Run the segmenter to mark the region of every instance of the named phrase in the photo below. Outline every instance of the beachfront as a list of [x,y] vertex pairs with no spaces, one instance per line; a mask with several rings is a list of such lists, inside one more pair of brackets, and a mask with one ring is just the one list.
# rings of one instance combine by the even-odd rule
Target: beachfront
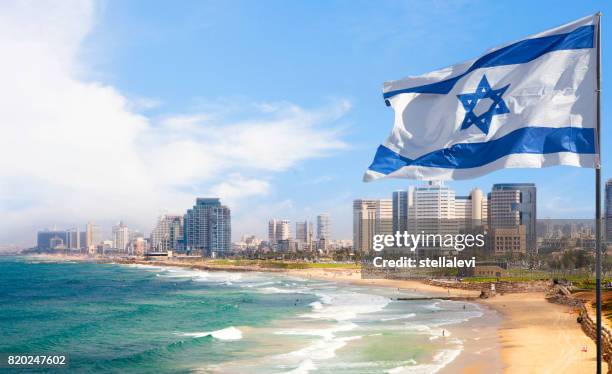
[[[501,323],[497,332],[500,350],[505,373],[595,373],[595,344],[582,330],[576,319],[578,315],[573,308],[548,302],[543,293],[516,293],[501,295],[487,299],[475,299],[475,301],[492,309],[501,315]],[[291,274],[322,279],[328,279],[355,283],[417,290],[430,295],[458,297],[479,297],[478,291],[439,287],[412,280],[361,279],[359,271],[341,271],[332,269],[291,270]],[[478,365],[465,367],[466,372],[486,372]]]
[[[269,271],[294,277],[331,281],[369,287],[384,287],[417,293],[433,297],[449,298],[470,298],[470,302],[477,302],[486,312],[479,322],[472,322],[464,327],[460,325],[453,326],[453,333],[462,338],[465,343],[463,351],[441,372],[488,373],[502,370],[506,373],[593,373],[595,369],[595,344],[582,330],[580,324],[576,322],[577,316],[575,308],[551,303],[546,300],[543,292],[517,293],[499,295],[486,299],[478,299],[479,291],[440,287],[413,280],[367,279],[361,278],[359,269],[320,269],[314,268],[285,270],[235,266],[213,266],[200,261],[187,263],[176,261],[134,261],[141,264],[223,271]],[[89,258],[75,256],[71,257],[59,256],[64,260],[85,261]],[[501,365],[495,366],[496,354],[501,358]],[[45,258],[58,259],[57,255]]]

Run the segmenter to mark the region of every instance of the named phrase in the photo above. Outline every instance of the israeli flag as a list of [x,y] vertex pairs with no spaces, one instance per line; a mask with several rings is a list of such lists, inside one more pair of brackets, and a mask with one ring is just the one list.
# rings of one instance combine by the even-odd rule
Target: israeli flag
[[539,168],[557,165],[567,165],[592,168],[599,162],[596,140],[597,36],[599,17],[594,15],[494,49],[474,60],[416,77],[411,77],[384,83],[384,98],[387,105],[392,107],[395,113],[394,127],[386,142],[378,148],[373,161],[364,176],[364,182],[386,177],[430,180],[445,180],[474,178],[501,168]]

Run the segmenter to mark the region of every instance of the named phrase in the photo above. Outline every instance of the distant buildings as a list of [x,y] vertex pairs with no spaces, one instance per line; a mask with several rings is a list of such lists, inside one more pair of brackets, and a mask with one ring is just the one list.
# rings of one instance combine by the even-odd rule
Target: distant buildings
[[50,230],[41,230],[37,232],[37,248],[41,250],[63,249],[67,248],[66,245],[68,242],[68,231],[64,230]]
[[220,255],[226,255],[231,250],[231,217],[230,210],[227,206],[222,205],[219,198],[198,198],[193,208],[188,210],[184,217],[184,241],[186,250],[190,251],[194,250],[201,251],[202,255],[214,257]]
[[439,182],[430,182],[425,186],[419,186],[414,189],[414,200],[413,207],[410,214],[412,218],[411,230],[418,233],[433,234],[457,234],[459,230],[458,224],[455,213],[455,191]]
[[[427,184],[393,192],[391,200],[359,199],[353,201],[353,244],[356,251],[371,251],[373,235],[408,231],[417,234],[426,234],[455,235],[461,233],[479,233],[488,235],[489,241],[488,249],[495,255],[537,253],[536,220],[536,188],[534,184],[522,183],[495,184],[488,197],[478,188],[473,188],[468,196],[457,196],[454,190],[440,182],[432,181]],[[612,205],[612,180],[611,182],[610,202]],[[610,211],[612,223],[612,206]]]
[[326,240],[328,241],[332,239],[331,234],[331,223],[329,214],[325,213],[317,215],[317,240]]
[[608,243],[612,243],[612,179],[609,179],[605,185],[605,217],[604,215],[605,221],[605,228],[604,233],[605,239]]
[[121,220],[118,225],[112,227],[112,234],[113,248],[121,252],[125,252],[127,248],[130,239],[129,236],[129,229]]
[[370,252],[372,249],[373,236],[377,234],[390,234],[392,230],[392,199],[358,199],[353,201],[353,247],[355,251]]
[[103,240],[100,226],[91,221],[86,224],[86,248],[90,254],[95,254],[97,246],[101,244]]
[[314,236],[312,222],[307,221],[295,222],[295,240],[299,241],[300,243],[309,245],[313,242]]
[[487,225],[489,201],[480,189],[474,187],[468,196],[455,196],[455,219],[457,220],[459,231],[470,231],[481,227]]
[[66,247],[71,250],[77,250],[81,249],[81,236],[79,230],[76,228],[66,229],[67,235]]
[[184,235],[184,217],[179,215],[164,215],[159,218],[157,224],[150,234],[151,250],[154,252],[166,252],[172,250],[179,250],[182,246]]
[[[534,183],[508,183],[506,184],[494,184],[490,196],[490,225],[495,245],[495,253],[500,254],[507,252],[517,252],[514,244],[507,248],[499,247],[498,244],[514,242],[512,238],[525,234],[524,248],[518,248],[519,253],[537,253],[536,220],[536,188]],[[516,233],[511,233],[512,229]],[[497,236],[502,236],[498,240]]]
[[285,219],[271,219],[268,223],[268,238],[269,244],[273,246],[283,241],[288,240],[292,238],[291,232],[290,221]]
[[414,187],[410,185],[408,190],[404,190],[394,191],[392,195],[392,226],[393,232],[402,231],[408,231],[409,212],[413,206]]

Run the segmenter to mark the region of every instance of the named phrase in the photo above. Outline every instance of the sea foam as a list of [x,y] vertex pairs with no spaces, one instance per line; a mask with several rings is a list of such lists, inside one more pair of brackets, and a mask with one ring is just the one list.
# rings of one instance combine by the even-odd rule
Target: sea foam
[[209,332],[205,332],[183,333],[178,335],[182,336],[198,338],[210,336],[216,339],[223,340],[238,340],[242,339],[242,333],[237,327],[231,326],[227,328]]

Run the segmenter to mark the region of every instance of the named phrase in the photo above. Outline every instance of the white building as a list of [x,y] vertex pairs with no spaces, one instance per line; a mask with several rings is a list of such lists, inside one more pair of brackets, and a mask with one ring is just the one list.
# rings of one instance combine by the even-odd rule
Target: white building
[[304,245],[309,246],[312,242],[314,237],[313,228],[313,223],[306,220],[301,222],[296,222],[296,232],[295,239]]
[[325,213],[317,215],[317,240],[331,240],[331,223],[329,214]]
[[97,246],[101,244],[103,240],[102,238],[101,227],[93,222],[91,221],[86,224],[86,236],[85,234],[86,240],[85,246],[89,253],[91,254],[95,253]]
[[275,245],[280,241],[287,240],[291,239],[291,234],[290,221],[283,219],[270,219],[268,226],[268,236],[270,245]]
[[391,234],[392,230],[392,199],[358,199],[353,202],[353,247],[355,251],[368,252],[372,250],[373,236],[376,234]]
[[129,230],[127,226],[123,222],[119,222],[119,225],[113,226],[112,230],[113,242],[113,248],[118,250],[122,252],[125,252],[129,243],[130,236],[129,235]]
[[184,221],[183,216],[177,215],[164,215],[159,217],[158,221],[150,236],[151,242],[151,248],[153,252],[165,252],[175,250],[177,250],[179,241],[183,238],[184,232]]
[[417,233],[446,234],[458,234],[458,225],[455,213],[455,191],[439,182],[429,182],[428,186],[419,186],[414,189],[414,201],[409,220],[412,231]]
[[468,196],[456,196],[455,201],[455,216],[457,220],[459,230],[467,230],[485,225],[487,224],[488,210],[488,201],[486,197],[480,189],[474,187]]

